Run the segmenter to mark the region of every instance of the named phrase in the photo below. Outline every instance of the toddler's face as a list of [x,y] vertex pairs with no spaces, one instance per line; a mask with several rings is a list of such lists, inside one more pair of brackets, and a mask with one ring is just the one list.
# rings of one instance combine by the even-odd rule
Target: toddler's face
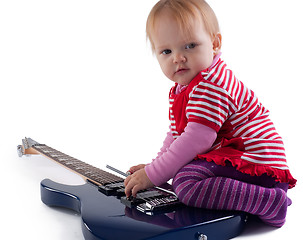
[[155,30],[153,36],[153,40],[155,47],[155,53],[162,70],[165,75],[171,80],[182,85],[188,85],[195,76],[201,71],[208,68],[212,63],[214,55],[213,46],[213,42],[210,36],[206,31],[203,23],[197,20],[192,29],[191,36],[186,36],[180,29],[178,25],[169,14],[162,13],[155,25]]

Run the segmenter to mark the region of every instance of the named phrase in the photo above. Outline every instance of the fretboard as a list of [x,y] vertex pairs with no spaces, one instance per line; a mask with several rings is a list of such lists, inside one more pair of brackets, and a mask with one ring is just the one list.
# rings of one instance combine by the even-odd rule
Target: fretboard
[[39,144],[32,146],[33,149],[62,165],[67,168],[75,172],[94,184],[100,185],[104,185],[110,183],[120,182],[124,180],[123,179],[115,175],[95,167],[91,165],[81,161],[61,152],[54,149],[43,144]]

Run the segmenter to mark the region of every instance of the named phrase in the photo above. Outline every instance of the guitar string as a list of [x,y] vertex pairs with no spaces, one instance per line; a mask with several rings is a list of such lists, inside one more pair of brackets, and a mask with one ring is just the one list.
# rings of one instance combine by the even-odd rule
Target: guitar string
[[[97,173],[102,179],[106,181],[105,185],[119,183],[120,179],[121,181],[124,180],[114,175],[113,174],[113,178],[110,178],[110,176],[100,176],[100,171],[106,175],[112,175],[112,174],[96,168],[79,160],[69,156],[70,155],[65,154],[45,145],[43,147],[47,150],[39,148],[40,149],[42,153],[50,157],[57,162],[59,162],[65,165],[72,165],[76,166],[75,163],[88,165],[88,170],[92,171],[92,169],[96,170],[92,173]],[[79,173],[83,174],[83,172],[79,171],[80,169],[69,167],[74,170],[78,170]],[[91,175],[88,175],[87,172],[84,172],[85,175],[86,173],[86,177],[91,177]],[[123,189],[123,187],[119,187],[116,189]],[[66,162],[64,160],[69,160],[66,164]],[[62,162],[62,158],[64,159]],[[91,179],[94,180],[96,179]]]
[[94,181],[102,185],[111,184],[116,183],[123,180],[123,179],[110,173],[104,171],[98,168],[92,166],[88,164],[70,156],[52,148],[45,145],[38,145],[36,146],[32,146],[37,149],[36,150],[52,159],[53,160],[86,177],[93,181]]

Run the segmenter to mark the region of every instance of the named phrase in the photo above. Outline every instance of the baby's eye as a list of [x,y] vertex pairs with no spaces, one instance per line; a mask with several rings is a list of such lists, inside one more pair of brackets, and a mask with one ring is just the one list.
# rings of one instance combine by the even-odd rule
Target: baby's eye
[[172,51],[170,49],[166,49],[162,51],[161,54],[166,55],[171,53]]
[[189,43],[191,44],[187,44],[185,47],[185,49],[192,49],[196,47],[198,45],[195,43]]

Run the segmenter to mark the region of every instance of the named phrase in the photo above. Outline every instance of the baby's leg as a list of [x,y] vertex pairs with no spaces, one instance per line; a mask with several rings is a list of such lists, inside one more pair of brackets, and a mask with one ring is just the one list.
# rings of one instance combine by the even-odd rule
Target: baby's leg
[[[218,166],[218,170],[215,164],[211,167],[202,160],[198,160],[191,163],[182,168],[176,175],[173,181],[173,187],[180,200],[185,204],[191,206],[209,209],[226,210],[237,210],[247,212],[258,216],[265,222],[273,226],[280,227],[284,224],[288,203],[288,199],[285,191],[279,188],[274,188],[264,187],[230,178],[225,176],[217,176],[224,167]],[[231,174],[232,169],[228,169],[231,170],[226,175]],[[269,180],[266,184],[272,185]],[[247,173],[242,177],[246,178]]]

